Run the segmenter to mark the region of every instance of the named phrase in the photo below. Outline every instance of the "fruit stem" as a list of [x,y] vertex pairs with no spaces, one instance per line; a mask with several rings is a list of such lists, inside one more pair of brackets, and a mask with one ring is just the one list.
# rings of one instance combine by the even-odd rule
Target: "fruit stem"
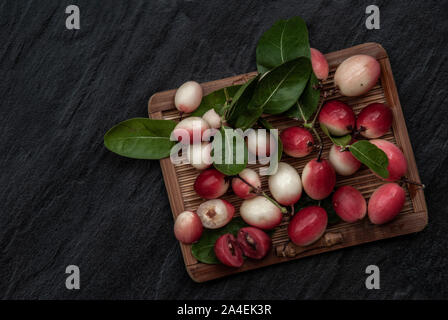
[[286,213],[289,211],[284,207],[280,205],[280,204],[270,197],[264,192],[260,189],[262,188],[257,188],[251,184],[243,178],[238,175],[236,175],[234,176],[240,179],[246,184],[254,189],[256,195],[262,196],[264,197],[271,202],[280,209],[282,213]]
[[311,123],[308,124],[309,127],[314,128],[314,125],[316,121],[322,107],[325,100],[325,97],[323,96],[321,96],[320,102],[314,117]]
[[426,187],[425,184],[424,184],[414,181],[407,179],[409,178],[403,177],[399,180],[402,182],[409,184],[411,184],[419,186],[423,189],[427,188]]
[[361,135],[362,132],[366,131],[366,128],[362,126],[361,125],[359,129],[355,129],[353,132],[353,136],[355,137],[359,137],[357,136]]
[[284,207],[282,206],[273,199],[266,194],[265,192],[261,191],[260,195],[264,196],[264,197],[280,209],[283,214],[288,213],[288,210]]
[[224,103],[223,110],[223,118],[225,119],[221,121],[222,124],[224,120],[225,122],[229,117],[229,115],[231,108],[230,110],[230,105],[227,101]]
[[226,99],[226,103],[230,103],[231,101],[231,99],[228,93],[227,88],[227,87],[224,88],[224,92]]
[[312,130],[316,136],[319,143],[319,151],[317,160],[319,163],[322,155],[323,149],[323,143],[321,138],[318,132],[314,126],[313,125]]
[[319,162],[321,161],[321,157],[323,152],[323,145],[321,145],[320,148],[318,156],[316,161]]
[[314,133],[319,143],[319,154],[317,160],[319,163],[323,150],[323,143],[321,138],[318,132],[315,127],[315,123],[322,107],[326,97],[327,97],[327,93],[325,92],[321,95],[319,105],[312,121],[313,122],[307,123],[306,120],[304,126],[311,129]]
[[240,179],[245,183],[245,184],[249,186],[255,190],[255,194],[257,194],[257,195],[261,193],[261,188],[258,188],[254,186],[250,183],[240,176],[238,175],[233,176]]

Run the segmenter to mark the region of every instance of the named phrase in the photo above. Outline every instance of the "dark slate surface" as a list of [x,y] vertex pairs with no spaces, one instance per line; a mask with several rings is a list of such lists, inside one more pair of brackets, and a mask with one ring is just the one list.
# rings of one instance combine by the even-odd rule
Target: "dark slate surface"
[[[448,112],[447,103],[448,1],[173,1],[9,1],[0,2],[1,129],[0,224],[0,298],[112,299],[135,298],[155,299],[250,298],[297,299],[334,298],[448,298],[447,228]],[[326,53],[370,41],[380,42],[389,53],[421,177],[428,186],[426,193],[430,214],[430,225],[421,233],[324,254],[203,284],[193,283],[186,273],[178,244],[172,234],[173,221],[158,162],[124,159],[105,150],[102,141],[103,135],[111,126],[127,118],[146,115],[146,102],[154,92],[174,88],[187,80],[208,81],[255,70],[255,46],[260,35],[278,19],[300,14],[309,24],[311,45]],[[81,31],[65,30],[65,6],[75,3],[81,8]],[[364,26],[366,6],[374,2],[381,8],[381,30],[369,31]],[[80,265],[81,273],[81,291],[70,291],[65,288],[65,267],[70,264]],[[366,265],[377,264],[381,270],[381,290],[369,291],[364,286]]]

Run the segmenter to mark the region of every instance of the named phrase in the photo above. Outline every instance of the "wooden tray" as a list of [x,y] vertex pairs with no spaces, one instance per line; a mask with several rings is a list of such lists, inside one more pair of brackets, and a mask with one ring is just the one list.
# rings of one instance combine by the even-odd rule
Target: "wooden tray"
[[[237,269],[219,265],[209,265],[198,262],[191,254],[191,245],[180,244],[187,271],[194,281],[202,282],[232,274],[338,249],[346,247],[420,231],[427,225],[428,217],[423,190],[408,184],[406,188],[406,202],[402,211],[396,219],[386,225],[378,226],[371,224],[368,219],[353,223],[341,222],[328,228],[325,235],[317,242],[305,248],[297,247],[289,241],[286,229],[288,223],[286,219],[275,230],[272,237],[274,247],[265,259],[259,261],[246,260],[245,265]],[[392,130],[382,138],[396,143],[403,151],[408,163],[408,179],[420,182],[415,160],[387,54],[381,45],[374,43],[366,43],[361,45],[330,53],[325,55],[330,65],[330,77],[324,84],[324,91],[334,88],[333,77],[336,67],[345,59],[356,54],[367,54],[376,58],[381,64],[381,78],[379,83],[365,95],[360,97],[344,97],[337,95],[326,100],[340,99],[352,106],[356,114],[365,106],[373,102],[387,103],[393,111],[394,119]],[[189,165],[173,165],[169,159],[162,159],[160,162],[174,218],[185,210],[195,211],[202,201],[193,190],[193,184],[199,172]],[[179,119],[179,114],[173,105],[175,89],[154,94],[150,99],[148,105],[149,117],[155,119]],[[367,200],[373,191],[384,182],[379,179],[363,166],[355,175],[347,177],[338,176],[336,186],[351,185],[359,190]],[[254,72],[219,80],[203,83],[204,94],[235,84],[242,84],[258,73]],[[267,118],[276,128],[281,129],[294,125],[300,125],[301,122],[279,116],[268,116]],[[317,156],[315,152],[307,157],[296,159],[284,155],[282,160],[292,165],[301,173],[304,165],[311,159]],[[223,198],[235,205],[237,216],[242,201],[235,196],[230,189]],[[323,157],[327,157],[331,143],[329,139],[325,137]],[[266,175],[262,179],[263,190],[268,190]],[[251,164],[249,167],[258,167]],[[321,131],[321,137],[325,136]]]

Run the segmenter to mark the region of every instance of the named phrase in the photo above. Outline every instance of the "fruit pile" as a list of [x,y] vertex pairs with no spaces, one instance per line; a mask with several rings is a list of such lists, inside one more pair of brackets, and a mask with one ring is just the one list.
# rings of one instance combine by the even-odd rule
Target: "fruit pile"
[[[405,202],[405,191],[398,183],[403,182],[407,169],[407,161],[401,150],[391,142],[381,139],[391,128],[393,121],[392,111],[386,104],[374,103],[365,106],[357,116],[348,104],[331,98],[336,93],[322,90],[322,82],[328,78],[330,68],[324,54],[309,46],[307,26],[300,17],[280,20],[260,38],[256,51],[258,75],[243,85],[231,86],[203,96],[202,86],[190,80],[177,89],[173,103],[181,115],[181,121],[143,119],[139,118],[127,120],[113,127],[105,136],[105,147],[119,155],[140,159],[160,159],[170,156],[172,160],[182,151],[181,159],[200,171],[194,183],[194,191],[204,200],[195,211],[186,211],[179,214],[174,225],[174,234],[179,241],[192,245],[192,253],[200,261],[206,263],[221,263],[235,268],[244,264],[244,256],[251,259],[262,259],[269,253],[272,245],[270,231],[284,221],[288,221],[288,236],[296,246],[307,246],[317,241],[325,232],[329,223],[329,214],[320,201],[331,199],[332,209],[341,220],[350,223],[363,219],[367,215],[372,224],[384,224],[394,219],[402,209]],[[335,71],[334,80],[339,95],[352,97],[363,95],[370,91],[378,81],[381,71],[378,61],[369,55],[355,55],[342,62]],[[335,190],[337,175],[346,176],[355,174],[363,164],[373,171],[377,176],[387,182],[374,191],[367,203],[360,191],[351,186],[343,186]],[[274,171],[269,172],[268,183],[269,194],[263,189],[259,173],[247,166],[249,154],[259,161],[276,158],[279,162]],[[238,154],[234,145],[230,163],[217,161],[216,155],[229,153],[225,148],[233,138],[227,133],[238,129],[247,132],[240,141],[244,155],[242,162],[235,161]],[[277,136],[265,131],[275,129],[263,116],[267,114],[280,115],[302,121],[301,125],[286,128]],[[316,151],[316,157],[307,163],[300,174],[293,166],[281,160],[288,157],[299,158],[307,156]],[[243,201],[239,209],[239,217],[235,217],[235,206],[222,198],[229,188]],[[327,160],[322,156],[323,144],[316,125],[329,137],[332,144]],[[296,209],[297,205],[304,202],[304,194],[315,203]]]

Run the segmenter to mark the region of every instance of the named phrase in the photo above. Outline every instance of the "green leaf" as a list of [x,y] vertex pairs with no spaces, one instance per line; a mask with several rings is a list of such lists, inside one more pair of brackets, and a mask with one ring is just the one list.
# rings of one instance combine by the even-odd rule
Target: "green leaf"
[[177,123],[170,120],[162,120],[143,118],[134,118],[122,122],[111,128],[104,136],[104,143],[107,149],[122,156],[138,159],[161,159],[170,156],[171,148],[175,145],[175,141],[170,141],[170,135]]
[[322,124],[320,124],[320,126],[322,130],[330,139],[333,143],[342,147],[345,147],[349,145],[352,139],[351,135],[349,134],[348,134],[344,136],[340,136],[336,137],[331,135],[327,127]]
[[366,140],[360,140],[351,145],[350,145],[349,149],[352,154],[356,158],[362,163],[364,164],[381,177],[386,179],[390,175],[387,169],[388,165],[388,159],[386,155],[383,151],[373,144]]
[[310,77],[304,90],[298,101],[289,109],[285,112],[285,116],[295,119],[301,119],[307,122],[316,111],[318,107],[320,99],[320,90],[314,88],[319,82],[314,73],[315,72],[311,72]]
[[258,82],[259,76],[258,76],[246,82],[243,86],[241,86],[234,96],[227,117],[227,122],[235,128],[239,128],[243,130],[243,131],[253,126],[253,125],[261,115],[263,111],[262,108],[255,106],[252,101],[253,96]]
[[200,240],[192,245],[192,253],[195,258],[199,261],[203,263],[210,264],[219,264],[220,262],[217,258],[214,252],[214,247],[217,239],[221,236],[225,234],[230,233],[237,237],[238,230],[248,225],[239,217],[229,222],[226,226],[218,229],[204,229]]
[[252,127],[258,119],[262,115],[263,111],[261,108],[256,108],[248,107],[246,111],[240,113],[238,117],[234,123],[234,127],[242,129],[244,131]]
[[305,21],[299,17],[294,17],[288,20],[279,20],[268,30],[263,34],[258,43],[256,50],[256,54],[257,68],[260,73],[264,73],[286,62],[302,56],[310,58],[310,50],[307,27]]
[[[278,150],[278,161],[281,161],[283,150],[283,145],[279,134],[278,136],[277,142]],[[267,120],[263,118],[259,118],[258,120],[262,127],[263,127],[268,130],[275,129]]]
[[254,101],[255,105],[263,109],[263,113],[276,114],[284,112],[290,108],[299,98],[306,86],[311,70],[311,64],[309,59],[303,57],[285,63],[272,70],[262,77],[257,86],[254,97]]
[[210,109],[214,108],[217,113],[221,116],[224,114],[224,108],[227,97],[226,96],[226,92],[227,90],[227,95],[230,99],[234,96],[241,86],[242,85],[235,85],[231,86],[217,90],[203,97],[200,106],[189,116],[196,116],[201,117]]
[[332,197],[333,193],[328,197],[322,200],[315,200],[311,198],[305,193],[303,193],[301,198],[294,206],[295,213],[304,208],[311,206],[320,206],[325,209],[328,219],[328,225],[333,225],[341,221],[339,217],[336,213],[332,204]]
[[[214,162],[214,167],[225,175],[230,176],[235,175],[244,170],[247,165],[248,160],[247,151],[247,147],[245,142],[243,136],[231,128],[223,126],[220,130],[220,139],[218,135],[214,136],[212,153]],[[216,162],[221,159],[221,164]],[[241,150],[243,150],[244,154],[241,154]]]

